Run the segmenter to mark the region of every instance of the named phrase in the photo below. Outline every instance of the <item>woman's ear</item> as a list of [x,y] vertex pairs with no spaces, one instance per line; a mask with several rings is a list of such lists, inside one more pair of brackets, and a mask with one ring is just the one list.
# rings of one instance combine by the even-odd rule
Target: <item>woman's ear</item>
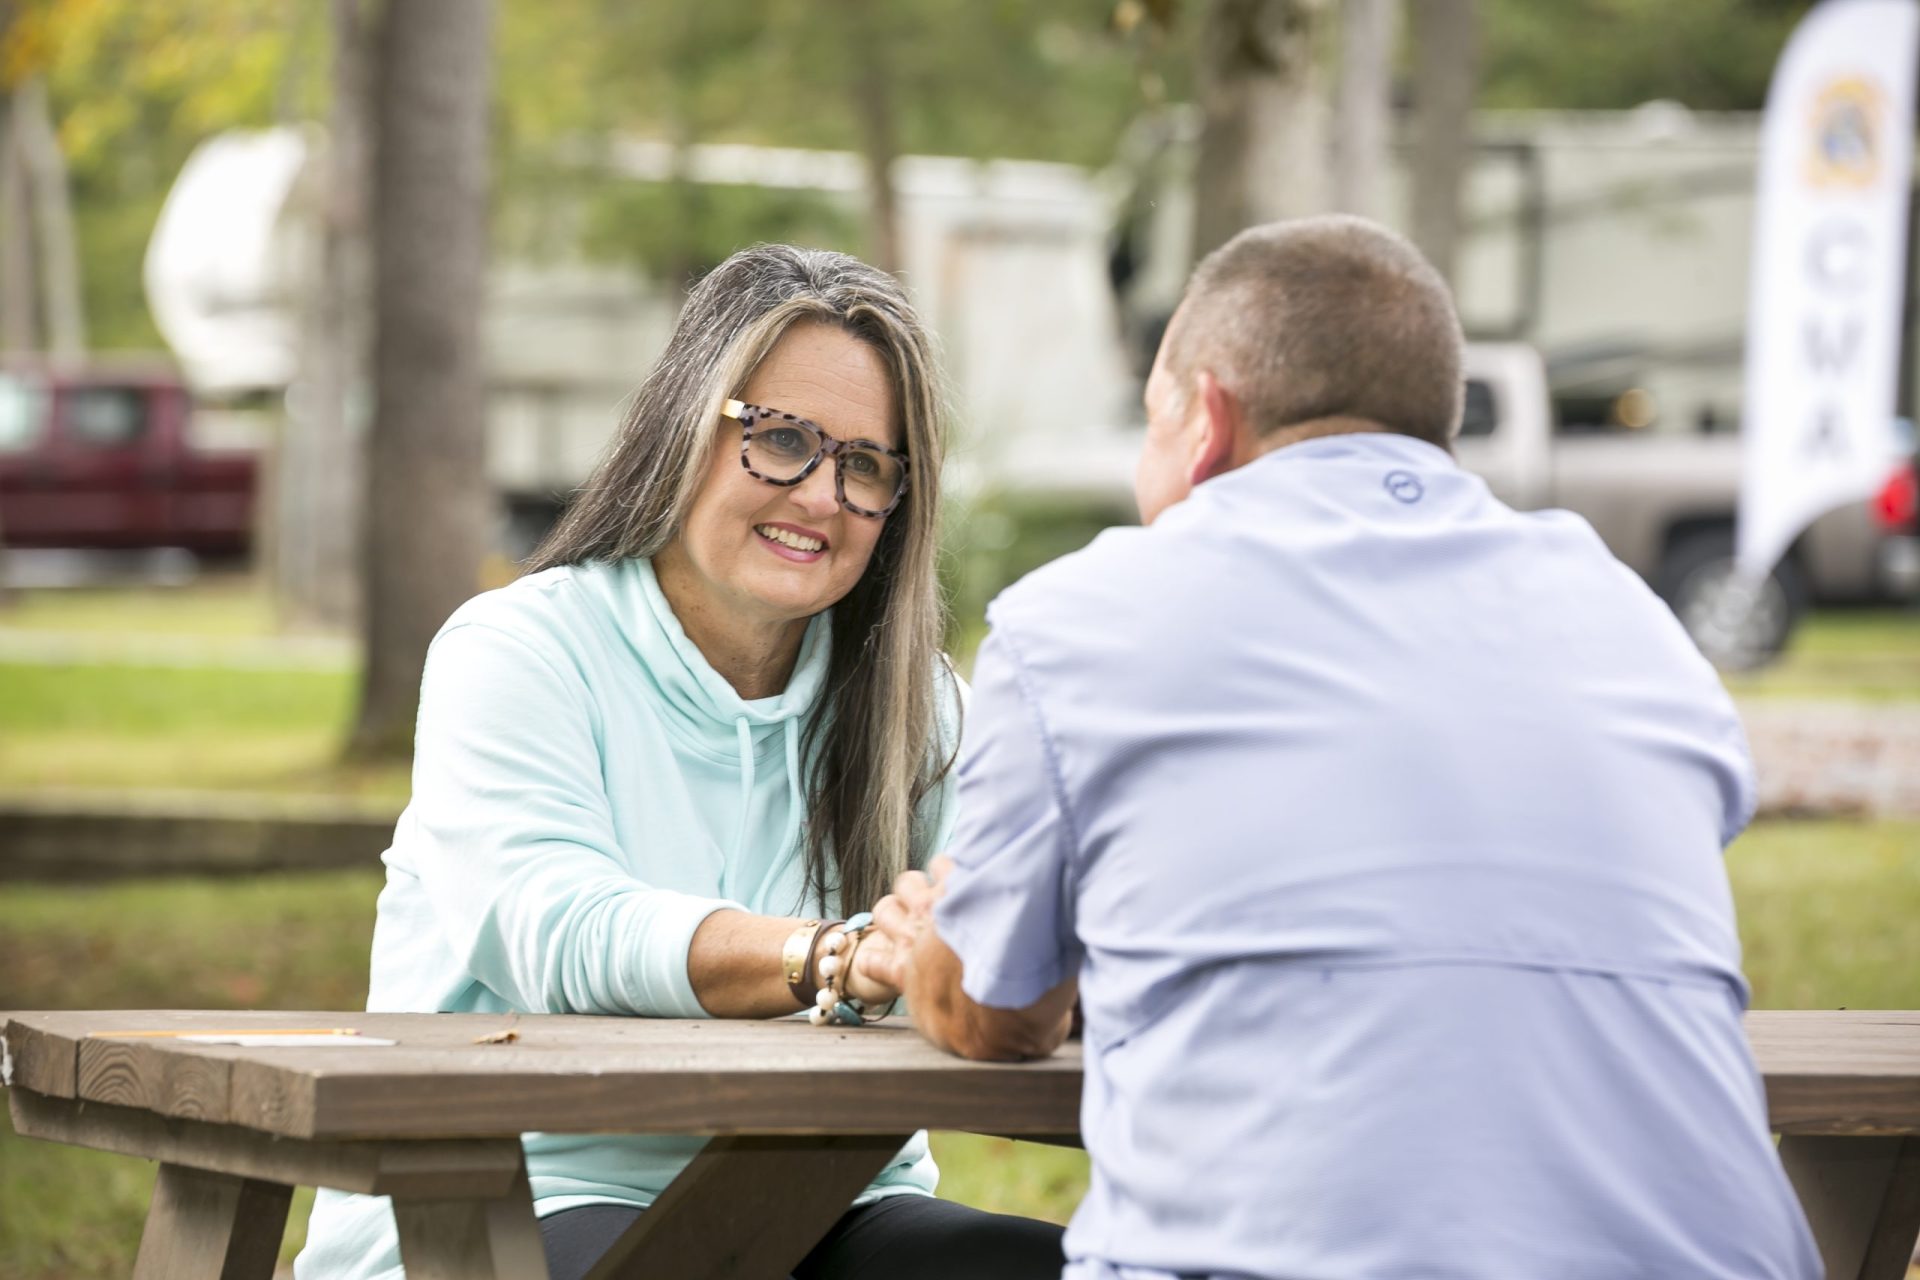
[[1188,474],[1189,483],[1196,485],[1232,470],[1237,465],[1238,447],[1242,432],[1242,412],[1236,397],[1220,383],[1210,370],[1202,369],[1197,374],[1195,393],[1199,402],[1193,455]]

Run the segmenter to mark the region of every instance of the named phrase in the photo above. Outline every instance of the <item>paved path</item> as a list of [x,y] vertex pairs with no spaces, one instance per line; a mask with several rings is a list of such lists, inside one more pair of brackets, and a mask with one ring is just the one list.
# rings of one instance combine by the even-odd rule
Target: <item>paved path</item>
[[1920,817],[1920,703],[1883,704],[1749,700],[1741,706],[1760,781],[1761,813],[1842,814]]

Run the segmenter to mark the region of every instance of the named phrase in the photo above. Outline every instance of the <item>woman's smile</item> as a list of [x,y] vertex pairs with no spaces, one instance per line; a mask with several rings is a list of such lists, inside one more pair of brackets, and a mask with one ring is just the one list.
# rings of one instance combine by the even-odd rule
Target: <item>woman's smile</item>
[[830,548],[830,542],[823,533],[783,521],[754,525],[755,536],[770,552],[784,559],[798,563],[811,563],[822,558]]

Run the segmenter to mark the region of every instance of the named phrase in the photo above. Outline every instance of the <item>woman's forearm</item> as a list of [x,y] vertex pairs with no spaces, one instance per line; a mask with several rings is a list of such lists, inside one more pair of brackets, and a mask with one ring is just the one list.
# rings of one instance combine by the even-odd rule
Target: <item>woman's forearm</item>
[[796,919],[755,915],[732,909],[715,911],[707,916],[693,935],[688,955],[688,975],[701,1006],[715,1018],[766,1018],[791,1014],[802,1008],[788,987],[782,963],[782,950],[787,939],[802,922]]

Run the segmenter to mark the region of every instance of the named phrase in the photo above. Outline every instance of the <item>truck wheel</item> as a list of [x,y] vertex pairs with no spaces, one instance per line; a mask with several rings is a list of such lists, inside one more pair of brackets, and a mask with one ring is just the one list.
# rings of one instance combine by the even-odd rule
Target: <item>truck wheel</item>
[[1778,656],[1807,607],[1808,593],[1802,574],[1789,558],[1778,563],[1753,599],[1739,586],[1734,575],[1734,538],[1730,528],[1689,534],[1670,548],[1663,562],[1659,590],[1705,656],[1722,670],[1747,670],[1766,665]]

